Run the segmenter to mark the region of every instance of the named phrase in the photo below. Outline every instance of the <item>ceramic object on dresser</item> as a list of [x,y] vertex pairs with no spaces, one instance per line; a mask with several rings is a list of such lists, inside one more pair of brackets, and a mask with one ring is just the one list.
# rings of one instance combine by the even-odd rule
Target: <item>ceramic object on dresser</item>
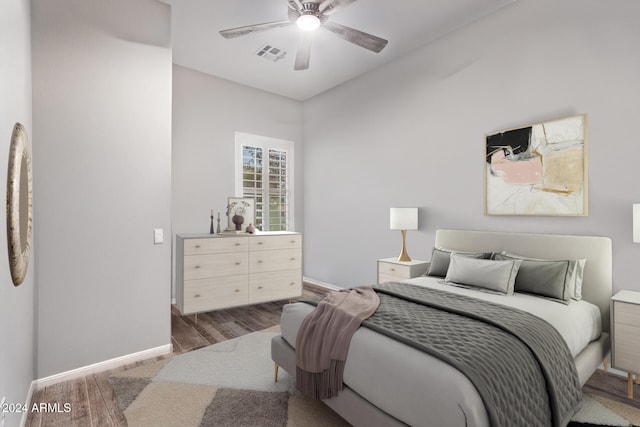
[[242,230],[242,225],[244,222],[244,217],[236,214],[237,215],[233,215],[232,220],[232,221],[235,226],[235,230],[240,231]]

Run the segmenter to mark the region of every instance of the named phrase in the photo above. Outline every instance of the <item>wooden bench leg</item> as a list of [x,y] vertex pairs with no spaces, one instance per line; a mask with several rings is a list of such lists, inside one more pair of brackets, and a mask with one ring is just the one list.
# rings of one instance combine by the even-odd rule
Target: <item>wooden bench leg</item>
[[276,362],[275,364],[274,371],[274,382],[277,382],[278,378],[278,372],[279,366]]
[[633,375],[632,373],[628,373],[628,397],[631,399],[633,399],[633,387],[634,383],[633,379]]
[[603,361],[603,367],[605,372],[608,372],[608,367],[607,358],[605,357]]

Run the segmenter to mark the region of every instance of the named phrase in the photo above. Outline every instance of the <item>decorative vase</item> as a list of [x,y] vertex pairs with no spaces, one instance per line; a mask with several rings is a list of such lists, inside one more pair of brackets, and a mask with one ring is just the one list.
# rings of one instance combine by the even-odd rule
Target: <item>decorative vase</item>
[[246,232],[252,234],[255,232],[255,227],[250,223],[248,227],[247,225]]
[[241,215],[236,214],[232,216],[232,221],[235,225],[235,230],[237,231],[241,231],[242,229],[242,225],[244,222],[244,217]]

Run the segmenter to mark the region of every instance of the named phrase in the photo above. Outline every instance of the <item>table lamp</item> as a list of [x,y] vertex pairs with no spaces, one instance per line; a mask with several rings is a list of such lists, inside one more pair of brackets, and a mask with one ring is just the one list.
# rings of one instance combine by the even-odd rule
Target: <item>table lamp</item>
[[401,230],[402,236],[402,249],[397,261],[407,262],[411,260],[406,251],[406,230],[418,230],[418,208],[390,208],[390,230]]

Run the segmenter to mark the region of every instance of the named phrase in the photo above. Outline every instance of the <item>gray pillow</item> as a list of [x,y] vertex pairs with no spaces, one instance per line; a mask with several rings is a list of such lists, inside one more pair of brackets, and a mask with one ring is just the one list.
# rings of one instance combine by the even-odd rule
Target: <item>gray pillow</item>
[[583,274],[586,259],[570,260],[545,260],[533,258],[529,258],[506,252],[498,254],[494,254],[494,259],[521,259],[523,261],[516,279],[515,291],[520,292],[525,292],[557,299],[563,301],[569,301],[569,299],[574,299],[579,300],[583,298],[581,293]]
[[439,248],[434,248],[433,250],[429,268],[427,274],[429,276],[446,277],[449,266],[451,253],[455,253],[472,258],[484,259],[488,259],[492,256],[492,252],[486,253],[455,252],[450,250]]
[[495,260],[471,258],[460,254],[452,253],[450,257],[450,264],[444,282],[485,289],[505,294],[510,295],[514,292],[514,285],[519,268],[522,260]]

